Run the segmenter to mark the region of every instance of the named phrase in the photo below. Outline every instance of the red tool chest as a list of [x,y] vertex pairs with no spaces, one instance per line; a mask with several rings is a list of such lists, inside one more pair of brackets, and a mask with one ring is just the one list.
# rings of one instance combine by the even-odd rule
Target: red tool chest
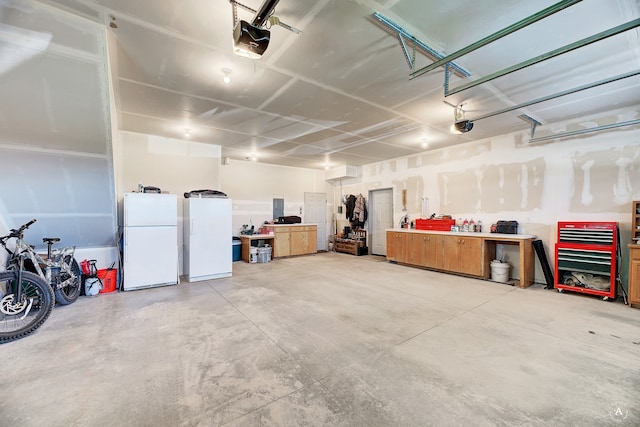
[[451,226],[455,224],[455,220],[451,219],[415,219],[415,226],[416,230],[423,230],[446,231],[451,231]]
[[618,230],[618,222],[558,222],[557,242],[555,246],[555,282],[554,287],[560,292],[564,290],[596,295],[606,299],[610,298],[615,299],[616,293]]

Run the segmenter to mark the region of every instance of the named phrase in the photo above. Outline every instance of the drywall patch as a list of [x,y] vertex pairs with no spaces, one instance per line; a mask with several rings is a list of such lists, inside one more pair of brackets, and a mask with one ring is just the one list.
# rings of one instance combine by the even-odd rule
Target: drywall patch
[[421,211],[421,200],[424,195],[424,178],[421,176],[415,176],[406,178],[407,202],[407,210],[410,212],[417,212]]
[[628,208],[627,204],[633,199],[634,195],[640,194],[640,148],[628,146],[618,150],[603,150],[586,153],[577,153],[572,157],[574,180],[575,185],[573,191],[570,207],[571,212],[613,212],[625,212]]
[[445,172],[438,175],[439,190],[442,202],[442,210],[450,213],[467,212],[479,212],[494,213],[506,211],[527,211],[540,208],[541,204],[546,165],[544,159],[540,157],[523,163],[512,163],[488,166],[456,172]]

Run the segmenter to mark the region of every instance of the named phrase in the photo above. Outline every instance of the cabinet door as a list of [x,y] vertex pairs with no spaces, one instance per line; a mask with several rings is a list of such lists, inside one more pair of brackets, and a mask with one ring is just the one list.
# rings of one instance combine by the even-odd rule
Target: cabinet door
[[402,262],[402,263],[409,262],[409,257],[407,256],[408,250],[408,238],[407,240],[408,233],[398,232],[387,232],[387,259],[391,261]]
[[459,260],[458,271],[462,273],[477,276],[482,276],[483,272],[482,240],[480,238],[468,237],[464,237],[460,239],[459,246]]
[[408,251],[409,263],[419,266],[433,268],[442,268],[441,261],[442,243],[441,236],[419,233],[413,233],[409,239],[409,246]]
[[290,255],[300,255],[308,253],[308,236],[306,231],[300,230],[296,230],[290,232]]
[[640,304],[640,248],[631,248],[629,252],[630,252],[630,259],[628,289],[628,300],[629,304]]
[[305,227],[309,230],[305,233],[307,234],[307,239],[308,245],[306,253],[309,254],[313,254],[317,253],[317,227]]
[[289,231],[281,230],[276,230],[274,234],[274,238],[273,257],[282,257],[290,255],[290,235]]
[[482,276],[483,272],[482,238],[463,236],[443,236],[443,258],[442,262],[444,270],[477,276]]
[[409,247],[408,249],[409,263],[413,265],[419,266],[423,266],[425,262],[427,242],[427,235],[417,233],[409,235],[408,242]]
[[442,267],[442,255],[443,251],[442,236],[436,235],[428,235],[425,242],[424,255],[424,265],[425,267],[441,269]]
[[443,253],[442,268],[447,271],[458,272],[459,268],[460,261],[459,236],[442,236],[443,246]]

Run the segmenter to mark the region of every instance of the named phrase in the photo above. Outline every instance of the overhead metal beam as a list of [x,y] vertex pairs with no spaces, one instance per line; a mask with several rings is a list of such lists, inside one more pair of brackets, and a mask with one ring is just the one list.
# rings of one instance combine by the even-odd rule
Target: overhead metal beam
[[279,1],[280,0],[265,0],[261,6],[258,10],[252,21],[252,25],[256,27],[262,27],[268,19],[272,13]]
[[626,23],[575,42],[564,46],[502,70],[449,90],[447,85],[445,85],[445,97],[452,95],[503,76],[544,61],[610,37],[640,26],[640,19],[636,19]]
[[551,15],[552,15],[583,0],[563,0],[541,11],[496,32],[443,58],[410,74],[410,79],[418,77],[453,60],[465,55],[497,40]]
[[[433,58],[439,59],[444,58],[443,54],[437,51],[411,34],[402,27],[383,15],[375,11],[372,16],[379,22],[398,34],[400,36],[412,41],[418,47]],[[450,65],[460,77],[470,77],[471,74],[466,70],[453,62],[450,62]]]
[[529,143],[532,143],[550,140],[559,139],[567,137],[605,130],[613,129],[615,128],[634,125],[640,124],[640,119],[638,119],[629,121],[598,126],[597,127],[584,129],[557,134],[534,138],[529,139]]
[[550,100],[585,90],[610,83],[620,80],[638,75],[640,75],[640,70],[636,70],[622,74],[602,80],[592,83],[580,86],[550,95],[532,100],[524,103],[509,107],[490,113],[471,119],[473,122],[491,117],[522,108],[532,105]]

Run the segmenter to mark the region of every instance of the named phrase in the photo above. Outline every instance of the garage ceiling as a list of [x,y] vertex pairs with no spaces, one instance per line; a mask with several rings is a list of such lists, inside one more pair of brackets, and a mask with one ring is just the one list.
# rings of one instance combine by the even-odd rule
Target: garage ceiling
[[[46,2],[27,2],[58,18],[53,22],[36,19],[39,15],[23,7],[24,19],[11,19],[12,27],[24,22],[24,27],[52,34],[51,48],[63,56],[71,51],[96,50],[97,38],[76,39],[68,36],[77,30],[77,15],[95,28],[106,28],[118,126],[123,130],[221,145],[223,156],[233,159],[257,158],[259,162],[319,169],[347,164],[360,165],[530,128],[518,115],[525,114],[541,123],[540,128],[569,120],[597,122],[597,117],[628,109],[637,120],[640,95],[640,79],[638,75],[475,122],[474,130],[458,136],[448,131],[454,119],[454,106],[462,104],[468,120],[511,106],[640,69],[640,34],[637,27],[445,98],[443,66],[411,80],[410,73],[435,61],[418,48],[414,68],[410,69],[396,34],[372,17],[377,11],[441,54],[448,55],[557,3],[550,0],[529,1],[507,0],[480,1],[402,0],[280,0],[274,11],[281,21],[303,31],[299,35],[278,26],[272,27],[270,45],[261,59],[253,60],[232,54],[232,6],[228,0],[54,0]],[[606,30],[640,18],[639,0],[584,0],[453,61],[472,77],[450,76],[452,88]],[[63,61],[49,60],[43,67],[60,67],[59,72],[74,76]],[[258,10],[263,0],[242,0],[243,4]],[[253,14],[239,8],[237,17],[251,22]],[[224,69],[231,69],[229,85],[223,82]],[[405,40],[408,56],[413,56],[413,42]],[[72,95],[65,102],[76,102]],[[46,121],[47,116],[32,119]]]

